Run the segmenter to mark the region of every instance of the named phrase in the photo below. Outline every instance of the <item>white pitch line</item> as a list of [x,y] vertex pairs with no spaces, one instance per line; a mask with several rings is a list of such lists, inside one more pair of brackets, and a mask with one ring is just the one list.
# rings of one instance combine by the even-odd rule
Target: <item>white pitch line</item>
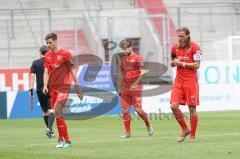
[[[115,142],[123,141],[126,142],[132,140],[137,140],[141,139],[140,140],[144,139],[149,138],[151,139],[152,138],[147,136],[145,137],[139,137],[135,136],[135,137],[127,139],[119,138],[121,137],[113,139],[96,140],[80,141],[75,141],[71,143],[76,144],[81,144],[94,143],[98,143]],[[54,145],[57,143],[55,142],[51,142],[49,143],[36,143],[24,145],[16,145],[18,144],[7,145],[1,146],[0,144],[0,148],[3,147],[1,148],[5,147],[3,148],[10,147],[30,147],[39,146]],[[205,135],[201,135],[197,137],[199,138],[209,137],[213,137],[230,136],[240,136],[240,133],[233,133],[231,134],[219,134]],[[158,136],[160,137],[155,137],[152,139],[160,139],[158,140],[165,139],[169,139],[178,138],[176,137],[164,137]]]

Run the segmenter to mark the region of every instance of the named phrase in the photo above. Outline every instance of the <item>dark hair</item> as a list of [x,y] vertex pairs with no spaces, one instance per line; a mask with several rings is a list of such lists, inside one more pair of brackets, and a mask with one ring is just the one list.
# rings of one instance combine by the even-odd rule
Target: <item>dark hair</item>
[[[177,33],[182,32],[184,32],[188,37],[186,44],[186,48],[189,48],[190,47],[191,39],[190,34],[190,30],[186,27],[180,27],[182,28],[178,28],[176,31]],[[180,45],[179,46],[180,48]]]
[[45,55],[49,49],[46,45],[42,45],[44,46],[41,46],[39,50],[41,54],[41,55]]
[[178,33],[179,32],[184,32],[186,35],[190,35],[190,30],[186,27],[183,27],[179,28],[175,31]]
[[121,41],[119,45],[120,48],[124,48],[125,46],[128,47],[132,47],[132,43],[131,40],[127,39],[125,39]]
[[53,33],[50,33],[46,35],[45,40],[51,39],[55,41],[56,39],[57,41],[57,34]]

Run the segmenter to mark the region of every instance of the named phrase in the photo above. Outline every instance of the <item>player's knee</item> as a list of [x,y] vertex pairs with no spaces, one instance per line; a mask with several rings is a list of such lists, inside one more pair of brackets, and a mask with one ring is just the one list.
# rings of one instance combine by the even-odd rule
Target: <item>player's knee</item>
[[130,109],[128,108],[122,108],[122,112],[125,114],[130,113]]
[[62,117],[62,112],[57,110],[55,110],[54,113],[55,117],[58,118]]
[[194,106],[189,106],[190,115],[194,115],[198,112],[196,112],[196,107]]
[[173,110],[178,109],[179,105],[180,104],[175,103],[171,103],[170,109],[171,108]]
[[134,110],[139,114],[142,112],[142,109],[140,108]]

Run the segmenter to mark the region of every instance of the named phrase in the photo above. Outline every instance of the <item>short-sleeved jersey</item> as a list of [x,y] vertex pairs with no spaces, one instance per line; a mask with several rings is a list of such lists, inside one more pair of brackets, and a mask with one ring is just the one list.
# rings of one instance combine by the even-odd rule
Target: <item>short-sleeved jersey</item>
[[49,77],[49,85],[50,89],[58,91],[68,91],[70,88],[69,82],[70,80],[70,70],[73,65],[71,61],[72,57],[71,53],[68,51],[61,49],[57,50],[59,51],[53,53],[51,50],[48,51],[45,56],[45,60],[44,67],[48,69]]
[[129,54],[131,55],[126,55],[122,57],[121,64],[121,68],[123,76],[123,86],[124,88],[128,88],[136,81],[139,76],[141,72],[140,69],[144,67],[143,59],[140,55],[136,54]]
[[44,66],[44,57],[41,58],[33,61],[33,62],[30,69],[30,73],[34,73],[36,76],[37,89],[38,91],[42,91],[43,87],[43,82]]
[[[202,53],[199,46],[196,43],[192,42],[191,41],[190,46],[188,49],[184,48],[179,48],[177,43],[172,48],[171,55],[172,53],[172,61],[174,58],[178,58],[181,62],[191,63],[197,60],[200,61],[201,59]],[[177,67],[177,72],[175,80],[175,82],[182,83],[193,83],[198,81],[197,72],[197,70],[195,69],[189,68]]]

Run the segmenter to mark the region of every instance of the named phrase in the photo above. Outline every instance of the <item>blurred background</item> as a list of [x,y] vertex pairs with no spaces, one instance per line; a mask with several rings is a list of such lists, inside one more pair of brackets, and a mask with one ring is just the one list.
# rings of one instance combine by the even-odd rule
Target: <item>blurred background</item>
[[[187,26],[191,32],[191,38],[200,45],[203,53],[203,60],[199,73],[199,77],[202,106],[199,110],[217,110],[240,109],[238,96],[240,79],[239,65],[240,55],[240,0],[204,0],[200,1],[184,0],[49,0],[0,0],[0,91],[7,94],[1,96],[6,100],[5,105],[13,105],[16,95],[6,95],[15,91],[24,91],[28,90],[28,70],[33,60],[39,58],[38,48],[45,43],[44,37],[47,33],[54,32],[58,34],[60,47],[70,50],[75,55],[88,54],[92,54],[101,58],[106,66],[110,65],[112,56],[121,50],[118,46],[111,49],[103,48],[112,41],[118,44],[122,39],[127,38],[133,41],[135,52],[140,54],[146,62],[154,62],[163,64],[169,67],[170,50],[172,45],[176,40],[176,29],[181,26]],[[144,98],[143,102],[145,103],[148,112],[169,111],[169,91],[164,94]],[[174,70],[170,69],[162,76],[169,81],[173,80]],[[11,112],[9,106],[5,106],[9,108],[2,108],[1,112],[5,112],[5,118]],[[4,101],[0,104],[4,105]],[[149,105],[154,105],[154,108]]]

